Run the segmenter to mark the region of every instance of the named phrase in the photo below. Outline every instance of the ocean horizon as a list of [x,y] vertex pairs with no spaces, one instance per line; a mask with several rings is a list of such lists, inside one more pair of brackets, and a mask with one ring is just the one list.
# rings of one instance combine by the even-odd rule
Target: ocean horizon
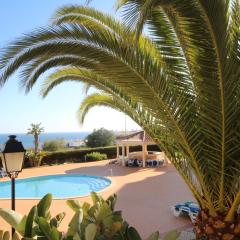
[[[44,142],[48,140],[52,140],[63,139],[66,141],[73,141],[82,140],[86,138],[88,134],[92,133],[90,132],[48,132],[50,133],[45,132],[47,133],[42,133],[39,138],[40,140],[40,146],[43,145]],[[21,141],[23,145],[26,149],[34,147],[34,138],[32,135],[28,135],[25,133],[3,133],[5,134],[0,134],[0,148],[3,148],[4,145],[8,139],[8,136],[11,135],[15,135],[17,136],[16,140]]]

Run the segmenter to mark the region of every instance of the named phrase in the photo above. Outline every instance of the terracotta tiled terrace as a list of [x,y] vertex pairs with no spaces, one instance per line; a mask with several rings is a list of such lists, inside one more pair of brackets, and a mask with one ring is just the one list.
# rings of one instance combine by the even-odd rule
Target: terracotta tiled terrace
[[[100,193],[104,198],[113,193],[117,193],[118,199],[117,208],[122,210],[124,218],[132,225],[139,230],[143,237],[147,237],[151,232],[158,230],[163,233],[172,229],[177,229],[181,230],[192,225],[188,218],[178,218],[174,217],[171,211],[171,206],[179,202],[193,199],[192,195],[181,178],[176,171],[174,167],[170,164],[166,166],[157,168],[134,168],[124,167],[117,165],[109,164],[109,161],[103,161],[99,162],[67,164],[55,166],[51,166],[28,169],[24,169],[22,173],[20,173],[19,178],[44,175],[57,174],[67,174],[76,173],[93,174],[101,176],[105,176],[109,175],[112,168],[113,176],[109,177],[112,181],[112,185]],[[54,200],[51,209],[52,215],[65,211],[67,215],[61,226],[63,231],[67,227],[67,223],[70,219],[72,215],[72,210],[67,207],[64,200]],[[23,214],[27,213],[30,209],[39,200],[16,200],[16,210]],[[10,200],[0,200],[0,208],[10,208]],[[8,230],[7,224],[0,218],[0,229]],[[81,197],[80,201],[90,201],[90,197]],[[6,178],[0,180],[5,182]]]

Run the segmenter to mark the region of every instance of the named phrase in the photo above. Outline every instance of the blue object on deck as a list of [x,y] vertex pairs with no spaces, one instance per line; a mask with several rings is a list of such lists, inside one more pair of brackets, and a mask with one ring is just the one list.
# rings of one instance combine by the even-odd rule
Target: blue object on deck
[[200,211],[200,207],[197,204],[197,203],[190,201],[186,201],[188,202],[179,203],[181,204],[176,204],[176,205],[172,207],[173,213],[176,217],[178,217],[183,214],[189,216],[192,222],[195,222],[197,216]]
[[141,167],[142,165],[141,161],[140,161],[137,159],[130,159],[126,162],[126,166],[133,167]]
[[[58,175],[41,176],[22,179],[16,179],[16,198],[31,199],[37,199],[41,198],[48,193],[52,193],[54,198],[61,198],[59,199],[85,196],[89,195],[92,191],[97,192],[102,190],[107,187],[111,184],[110,180],[106,178],[98,176],[87,175],[77,174],[62,174]],[[5,182],[0,182],[0,199],[5,198],[11,198],[11,184],[10,180]]]
[[153,160],[153,167],[156,167],[158,164],[157,160]]
[[146,160],[146,165],[150,167],[155,167],[162,166],[164,164],[164,160],[160,159],[161,160],[157,159],[154,159],[156,160]]

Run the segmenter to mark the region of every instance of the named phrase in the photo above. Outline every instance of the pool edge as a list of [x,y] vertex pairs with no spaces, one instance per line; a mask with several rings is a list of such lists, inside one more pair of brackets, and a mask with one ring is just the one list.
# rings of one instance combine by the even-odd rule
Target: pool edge
[[[59,174],[41,175],[34,176],[28,177],[18,178],[17,181],[20,180],[28,179],[32,178],[43,177],[55,176],[64,175],[79,175],[92,177],[96,177],[104,179],[107,179],[110,183],[107,187],[99,191],[91,191],[93,192],[100,193],[107,190],[115,185],[113,180],[110,177],[97,175],[88,174],[74,173],[57,173]],[[91,192],[87,195],[80,196],[62,197],[53,197],[52,200],[66,200],[70,199],[83,198],[90,197],[91,193]],[[51,192],[47,193],[42,197],[28,198],[21,198],[15,197],[16,200],[41,200],[45,195],[50,193],[51,195]],[[0,201],[3,200],[11,200],[11,197],[7,198],[1,198],[0,196]],[[7,179],[5,180],[1,182],[11,182]]]

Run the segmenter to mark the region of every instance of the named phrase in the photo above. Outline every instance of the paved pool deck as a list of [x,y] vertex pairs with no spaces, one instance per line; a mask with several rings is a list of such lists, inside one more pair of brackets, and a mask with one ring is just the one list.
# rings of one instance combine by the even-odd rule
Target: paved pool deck
[[[25,169],[19,174],[19,178],[56,174],[71,174],[75,173],[90,174],[109,177],[112,181],[111,186],[99,193],[105,198],[114,193],[118,195],[117,209],[121,209],[124,217],[130,224],[138,229],[144,239],[151,233],[157,230],[163,233],[173,229],[183,230],[193,226],[188,218],[178,218],[174,217],[171,211],[171,206],[177,203],[188,200],[193,200],[193,196],[175,169],[171,164],[157,168],[135,168],[125,167],[109,163],[108,159],[106,161],[83,163],[64,164],[55,166],[44,166],[36,168]],[[66,216],[61,225],[61,230],[66,230],[69,221],[73,214],[72,210],[65,204],[65,200],[54,200],[51,209],[52,216],[62,211],[66,212]],[[39,200],[28,200],[16,199],[16,210],[22,214],[26,214],[32,206],[36,204]],[[11,204],[10,200],[6,200],[0,199],[0,208],[10,208]],[[0,221],[0,229],[7,230],[11,230],[2,218]],[[91,202],[89,197],[76,198],[81,201]],[[6,178],[0,180],[5,182]]]

